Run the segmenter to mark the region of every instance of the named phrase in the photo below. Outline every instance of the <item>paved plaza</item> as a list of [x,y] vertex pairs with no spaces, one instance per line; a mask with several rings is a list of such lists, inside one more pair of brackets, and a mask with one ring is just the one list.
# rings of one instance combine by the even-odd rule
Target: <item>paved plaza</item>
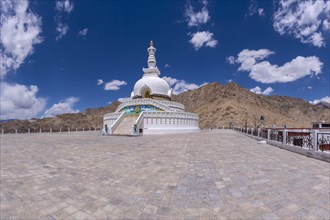
[[265,144],[260,144],[255,140],[230,130],[213,130],[192,134],[156,135],[137,137],[101,136],[96,132],[49,133],[37,134],[9,134],[1,135],[1,219],[329,219],[330,200],[329,183],[329,163],[306,157]]

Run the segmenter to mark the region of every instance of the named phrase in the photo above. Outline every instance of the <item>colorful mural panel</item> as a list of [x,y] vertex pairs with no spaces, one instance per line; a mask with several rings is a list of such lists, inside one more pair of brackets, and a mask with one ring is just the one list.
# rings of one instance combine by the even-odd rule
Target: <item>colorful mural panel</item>
[[123,112],[124,110],[126,114],[135,114],[139,113],[143,111],[159,111],[159,109],[154,106],[148,105],[137,105],[135,106],[128,106],[122,109]]

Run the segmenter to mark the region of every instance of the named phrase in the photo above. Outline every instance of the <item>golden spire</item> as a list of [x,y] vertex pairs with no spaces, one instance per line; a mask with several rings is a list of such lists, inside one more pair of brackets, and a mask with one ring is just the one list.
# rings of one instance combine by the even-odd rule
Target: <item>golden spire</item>
[[153,46],[153,41],[151,40],[150,42],[150,46]]

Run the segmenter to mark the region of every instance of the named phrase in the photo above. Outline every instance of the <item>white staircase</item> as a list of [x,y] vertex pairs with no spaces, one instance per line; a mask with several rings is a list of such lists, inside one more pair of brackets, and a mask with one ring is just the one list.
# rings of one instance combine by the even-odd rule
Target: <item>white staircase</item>
[[137,119],[139,115],[140,114],[136,114],[132,115],[125,115],[125,116],[120,123],[113,132],[114,135],[131,135],[132,133],[132,129],[134,125],[134,124]]

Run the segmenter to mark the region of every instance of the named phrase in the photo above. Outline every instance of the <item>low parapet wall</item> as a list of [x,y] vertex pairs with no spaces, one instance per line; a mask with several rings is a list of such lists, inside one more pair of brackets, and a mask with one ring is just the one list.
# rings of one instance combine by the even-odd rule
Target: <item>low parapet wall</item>
[[302,148],[295,146],[283,144],[275,141],[267,141],[268,144],[275,146],[279,148],[287,150],[293,152],[310,157],[324,161],[329,162],[330,164],[330,153],[323,152],[319,151],[307,150],[309,149]]
[[166,134],[187,133],[191,133],[198,132],[201,130],[198,128],[173,128],[169,129],[163,128],[146,128],[143,130],[143,134]]
[[255,136],[247,133],[241,132],[239,130],[233,129],[236,130],[238,132],[242,133],[242,134],[259,141],[263,140],[267,141],[267,144],[286,150],[303,155],[309,157],[313,158],[330,163],[330,152],[324,152],[317,150],[311,150],[297,146],[285,144],[282,143],[277,141],[268,140],[264,138],[259,136]]

